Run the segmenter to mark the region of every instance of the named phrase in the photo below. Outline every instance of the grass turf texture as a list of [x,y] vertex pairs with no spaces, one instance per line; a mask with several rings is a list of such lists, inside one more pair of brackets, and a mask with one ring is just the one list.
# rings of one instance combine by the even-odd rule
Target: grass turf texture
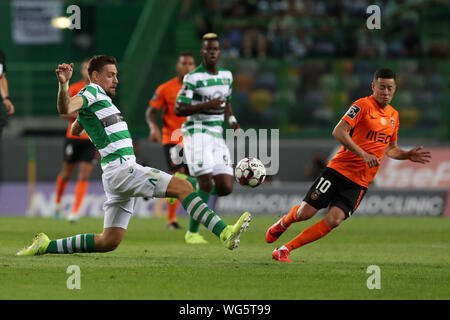
[[[184,236],[188,223],[187,219],[179,219],[184,230],[165,230],[166,219],[160,218],[146,219],[133,218],[123,241],[115,251],[107,253],[60,255],[55,254],[32,257],[18,257],[14,254],[23,247],[30,244],[35,233],[44,232],[52,239],[61,238],[82,233],[100,233],[103,223],[101,219],[82,219],[76,224],[41,218],[0,218],[0,299],[124,299],[209,300],[224,299],[228,300],[265,299],[275,300],[320,299],[450,299],[450,219],[436,218],[352,217],[324,238],[294,251],[290,257],[294,263],[281,263],[271,259],[272,250],[290,240],[303,229],[317,222],[319,218],[295,224],[274,244],[266,244],[264,240],[266,229],[276,221],[277,217],[259,217],[254,215],[250,228],[241,238],[241,246],[235,251],[226,250],[217,238],[202,227],[200,231],[211,244],[205,245],[185,245]],[[65,272],[70,265],[79,265],[81,272],[81,289],[67,290],[66,282],[70,275]],[[378,265],[381,270],[381,290],[369,290],[366,285],[369,275],[366,268],[371,265]],[[235,217],[224,216],[225,222],[234,223]]]

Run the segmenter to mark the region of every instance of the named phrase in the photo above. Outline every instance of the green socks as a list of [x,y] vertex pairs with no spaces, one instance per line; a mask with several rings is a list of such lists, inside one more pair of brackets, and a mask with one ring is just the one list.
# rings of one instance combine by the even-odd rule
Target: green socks
[[[197,221],[191,217],[190,222],[189,228],[189,232],[193,233],[197,233],[199,231],[199,227],[200,223],[201,222]],[[202,201],[206,204],[208,203],[210,197],[210,193],[206,192],[202,190],[198,190],[197,192]]]
[[[174,175],[177,177],[185,179],[190,182],[194,189],[198,194],[204,203],[207,204],[210,198],[210,195],[217,195],[216,189],[214,183],[211,192],[208,193],[208,192],[198,189],[198,185],[197,180],[195,177],[188,176],[184,174],[177,172]],[[193,233],[197,233],[199,230],[200,222],[195,220],[191,217],[189,227],[189,232]]]
[[[198,224],[201,223],[218,237],[219,237],[223,229],[227,226],[207,205],[200,195],[200,189],[199,193],[194,192],[189,195],[183,200],[182,204],[184,208],[191,217],[191,223],[194,219]],[[198,225],[196,232],[198,231]],[[188,231],[192,232],[191,230]]]
[[63,239],[52,240],[49,244],[46,250],[46,253],[63,253],[86,252],[95,252],[94,234],[81,234]]

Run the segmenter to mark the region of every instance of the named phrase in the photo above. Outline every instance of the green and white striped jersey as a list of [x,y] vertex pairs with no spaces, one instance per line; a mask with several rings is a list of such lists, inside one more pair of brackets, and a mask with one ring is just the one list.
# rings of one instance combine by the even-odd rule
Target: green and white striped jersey
[[[209,101],[216,98],[220,98],[225,101],[231,101],[233,77],[231,71],[219,67],[216,75],[209,73],[202,63],[191,72],[184,76],[182,88],[178,94],[177,98],[177,102],[195,105]],[[197,129],[204,133],[208,133],[217,136],[222,136],[222,127],[224,119],[225,102],[222,110],[212,110],[187,116],[186,122],[182,126],[183,135],[195,132],[199,132]]]
[[129,132],[128,127],[121,114],[118,108],[113,104],[111,99],[100,86],[94,83],[90,83],[83,88],[76,96],[81,96],[83,99],[83,104],[78,114],[77,120],[84,128],[89,137],[99,152],[102,158],[101,162],[102,168],[108,163],[124,156],[134,156],[134,151],[131,136]]
[[[233,80],[232,73],[228,70],[219,67],[217,75],[210,74],[202,64],[185,76],[183,80],[183,86],[177,97],[177,102],[185,103],[194,105],[206,102],[216,98],[221,98],[224,100],[231,101],[232,85]],[[187,121],[224,121],[224,109],[221,110],[213,110],[188,116]],[[225,102],[222,106],[225,107]]]

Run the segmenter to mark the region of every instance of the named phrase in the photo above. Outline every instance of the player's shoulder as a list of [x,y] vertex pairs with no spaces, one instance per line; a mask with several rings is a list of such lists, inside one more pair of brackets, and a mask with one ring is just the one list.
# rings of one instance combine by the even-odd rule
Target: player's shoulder
[[218,73],[223,77],[233,78],[232,72],[228,69],[222,67],[218,67]]
[[166,90],[166,89],[174,86],[174,85],[179,83],[177,77],[173,77],[175,78],[172,78],[163,83],[158,86],[157,91],[162,91]]
[[227,69],[223,67],[218,66],[218,72],[231,73],[231,70]]
[[351,105],[355,105],[361,109],[370,108],[372,104],[372,102],[370,98],[370,96],[366,96],[358,99],[351,104]]
[[106,100],[110,100],[109,96],[107,95],[102,87],[97,84],[91,82],[91,83],[87,84],[80,90],[79,95],[81,95],[85,96],[91,100],[97,100],[95,101]]

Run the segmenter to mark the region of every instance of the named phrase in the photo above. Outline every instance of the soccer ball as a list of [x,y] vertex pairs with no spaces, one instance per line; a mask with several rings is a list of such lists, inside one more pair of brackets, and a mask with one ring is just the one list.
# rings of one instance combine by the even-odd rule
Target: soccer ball
[[235,178],[238,183],[245,187],[255,188],[264,182],[266,175],[266,170],[264,165],[259,159],[255,158],[242,158],[237,164],[235,170]]

